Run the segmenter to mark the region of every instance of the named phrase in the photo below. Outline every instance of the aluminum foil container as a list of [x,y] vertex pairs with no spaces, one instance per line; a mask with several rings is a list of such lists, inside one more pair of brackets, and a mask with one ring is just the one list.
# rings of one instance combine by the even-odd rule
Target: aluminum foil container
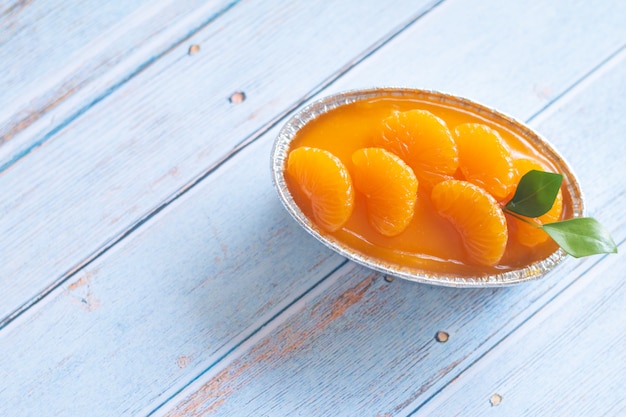
[[449,106],[485,117],[499,124],[523,138],[554,163],[557,168],[563,175],[563,184],[571,199],[571,211],[573,217],[583,217],[584,207],[582,194],[578,180],[567,163],[551,144],[525,124],[495,110],[461,97],[435,91],[403,88],[376,88],[345,92],[320,99],[304,107],[291,117],[281,129],[275,141],[271,154],[271,165],[273,182],[281,201],[289,213],[306,231],[332,250],[353,261],[388,275],[421,283],[452,287],[494,287],[511,285],[538,279],[544,276],[565,258],[566,254],[562,249],[557,249],[546,258],[519,269],[511,270],[490,275],[468,276],[435,273],[415,268],[389,263],[351,247],[319,229],[299,208],[289,190],[285,179],[286,165],[291,143],[299,130],[308,123],[335,108],[358,101],[390,96],[423,101]]

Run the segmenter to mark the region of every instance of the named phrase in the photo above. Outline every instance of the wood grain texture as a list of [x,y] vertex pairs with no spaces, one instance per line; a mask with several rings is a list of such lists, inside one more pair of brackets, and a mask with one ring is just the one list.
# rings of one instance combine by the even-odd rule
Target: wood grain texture
[[487,415],[510,416],[532,415],[537,416],[620,416],[626,414],[626,397],[624,393],[623,377],[626,373],[626,332],[623,325],[626,321],[626,282],[624,278],[626,245],[622,244],[619,255],[609,257],[586,273],[554,301],[541,310],[485,357],[451,383],[430,402],[416,412],[413,416],[483,416]]
[[[403,86],[439,90],[466,97],[495,108],[522,120],[527,120],[540,111],[581,79],[581,74],[593,71],[596,66],[626,45],[626,35],[621,23],[626,12],[626,7],[617,1],[592,5],[585,1],[578,0],[570,2],[507,2],[479,1],[466,6],[454,1],[446,2],[395,39],[393,48],[386,48],[375,55],[375,65],[360,65],[329,88],[330,92],[353,88],[368,88],[374,86]],[[522,96],[518,91],[529,91]]]
[[[188,56],[188,44],[175,48],[87,111],[41,146],[0,174],[0,233],[4,238],[0,246],[0,323],[4,323],[63,281],[85,263],[118,240],[218,163],[240,143],[273,120],[371,47],[403,27],[409,16],[422,14],[431,5],[430,1],[387,3],[354,1],[341,3],[340,7],[309,2],[276,1],[242,3],[188,40],[190,44],[201,44],[201,53]],[[249,98],[237,106],[228,101],[229,95],[242,89]]]
[[[0,316],[3,322],[63,280],[85,262],[122,236],[155,207],[188,185],[191,180],[283,109],[327,76],[328,70],[338,69],[335,49],[313,47],[326,41],[316,35],[311,46],[316,54],[316,65],[312,66],[313,58],[290,60],[288,66],[276,68],[275,62],[283,62],[299,44],[291,37],[286,47],[270,45],[265,39],[286,39],[295,28],[306,27],[306,10],[296,15],[285,11],[281,26],[265,24],[272,14],[256,19],[249,31],[242,34],[241,23],[250,9],[238,7],[188,42],[201,44],[213,55],[221,53],[222,60],[187,56],[185,47],[173,51],[140,76],[57,135],[41,153],[36,153],[0,176],[0,232],[15,249],[10,261],[0,265]],[[541,79],[525,81],[523,65],[537,59],[556,72],[578,70],[579,76],[593,66],[584,57],[610,54],[623,38],[618,31],[624,28],[607,5],[605,9],[577,3],[577,8],[568,8],[570,34],[559,38],[567,41],[565,46],[550,42],[541,49],[520,47],[512,55],[504,45],[496,51],[502,55],[488,56],[485,62],[474,62],[464,75],[467,85],[482,85],[483,95],[476,97],[491,105],[498,105],[513,97],[519,106],[544,105],[568,86],[563,83],[538,101],[535,86]],[[461,6],[449,7],[425,20],[430,32],[423,32],[420,24],[395,41],[397,52],[388,52],[368,70],[368,77],[358,80],[359,69],[355,70],[352,84],[338,83],[329,89],[382,83],[378,68],[385,68],[386,83],[432,80],[434,87],[449,90],[458,85],[459,73],[451,59],[461,60],[466,47],[452,33],[435,47],[422,39],[437,39],[441,34],[440,27],[451,19],[462,33],[470,32],[483,9],[498,11],[489,5],[476,9],[474,16]],[[528,6],[529,14],[519,14],[520,22],[533,22],[531,34],[544,39],[562,16],[537,12],[537,6]],[[602,23],[605,32],[598,33],[595,47],[576,49],[576,34],[582,36],[574,17],[590,16]],[[497,76],[487,71],[488,62],[507,59],[518,72],[508,90],[490,88],[488,83]],[[360,18],[366,28],[377,31],[370,41],[384,32],[383,13],[374,8],[366,16],[364,4]],[[224,99],[239,88],[247,91],[249,99],[235,108]],[[509,23],[508,39],[516,40],[520,24]],[[257,27],[266,37],[251,42],[247,38]],[[347,39],[355,35],[351,32],[332,32],[333,39]],[[566,61],[554,53],[564,48],[571,51]],[[316,32],[315,23],[309,21],[309,31],[300,35],[305,38]],[[207,78],[204,74],[231,74],[221,79]],[[414,54],[423,59],[409,63],[404,57]],[[325,26],[336,26],[349,30],[345,25],[332,24],[320,17]],[[83,199],[93,189],[100,190],[92,199]],[[303,75],[299,65],[317,70]],[[543,78],[552,80],[558,78],[547,71]],[[346,49],[341,51],[346,58],[355,51]],[[145,84],[144,94],[136,94],[135,90]],[[519,111],[514,115],[522,119],[530,116]],[[398,14],[407,15],[407,9],[398,7]],[[248,60],[256,62],[255,66],[240,65]],[[363,31],[358,37],[363,43],[367,39]],[[485,38],[487,51],[491,50],[489,38]],[[238,86],[228,79],[242,79]],[[494,32],[505,39],[507,32]],[[344,15],[339,14],[334,18],[340,22]],[[517,88],[530,93],[523,96]]]
[[[558,269],[545,281],[503,290],[471,292],[415,286],[401,282],[385,283],[377,276],[378,290],[362,295],[360,301],[350,305],[350,312],[334,319],[334,331],[316,331],[318,324],[325,329],[327,318],[345,294],[361,294],[363,282],[369,280],[367,271],[344,273],[351,278],[347,284],[344,275],[337,279],[337,287],[299,305],[300,310],[265,337],[233,354],[232,362],[225,361],[209,371],[180,394],[180,403],[173,402],[159,411],[156,415],[229,415],[236,411],[238,415],[267,415],[299,413],[303,415],[407,415],[437,393],[458,375],[516,330],[524,322],[597,263],[598,257],[579,261],[570,261]],[[618,241],[625,239],[626,230],[620,207],[624,206],[625,185],[622,159],[611,157],[616,146],[614,133],[626,128],[620,109],[624,109],[626,62],[623,51],[566,94],[543,114],[533,120],[539,129],[553,134],[560,149],[576,159],[576,171],[584,183],[590,183],[588,210],[604,222]],[[444,349],[433,341],[437,330],[446,330],[451,336]],[[600,282],[589,290],[601,296],[611,290]],[[613,372],[605,384],[612,387],[620,383],[621,374]],[[386,295],[382,288],[397,286],[404,286]],[[593,159],[579,152],[581,148],[594,153]],[[285,340],[298,348],[284,350]],[[621,348],[612,357],[623,357],[625,349]],[[593,144],[587,139],[593,129]]]
[[172,1],[168,0],[155,1],[136,0],[132,1],[65,1],[62,6],[53,2],[17,2],[1,14],[0,49],[0,84],[3,88],[0,98],[0,171],[52,137],[56,131],[69,123],[87,107],[103,98],[170,49],[229,8],[233,2],[220,0],[208,2],[197,0]]
[[[563,264],[546,281],[507,289],[489,290],[459,290],[421,286],[397,280],[390,283],[368,270],[349,264],[324,278],[343,262],[301,231],[280,206],[270,184],[266,157],[276,130],[272,130],[216,170],[47,297],[0,331],[0,415],[144,415],[172,397],[156,414],[178,411],[244,415],[318,415],[329,410],[331,415],[374,414],[404,415],[415,409],[512,332],[597,262],[597,258]],[[27,233],[35,246],[59,244],[77,260],[89,250],[84,245],[110,235],[112,230],[89,218],[89,213],[119,213],[130,200],[139,212],[160,199],[140,201],[153,174],[151,164],[161,164],[161,170],[181,155],[165,134],[149,147],[139,133],[163,130],[177,117],[161,123],[152,118],[153,127],[115,141],[120,130],[115,124],[126,120],[120,116],[102,121],[93,132],[105,132],[126,162],[102,147],[92,154],[76,138],[86,137],[97,117],[68,126],[63,137],[43,147],[41,159],[24,158],[34,167],[51,165],[50,180],[41,175],[15,209],[38,214],[44,206],[56,232],[69,234],[56,240],[36,235],[47,232],[43,219]],[[550,109],[551,117],[534,119],[556,132],[567,123],[575,134],[576,123],[613,122],[622,127],[623,60],[619,57],[607,64],[612,71],[592,80]],[[191,167],[201,166],[241,139],[244,130],[261,125],[301,92],[278,99],[286,88],[272,94],[277,103],[266,110],[247,99],[227,122],[241,120],[253,110],[262,110],[260,118],[234,132],[228,123],[220,125],[228,143],[210,157],[183,159],[183,166],[152,186],[160,193],[188,183]],[[623,190],[623,182],[602,181],[595,160],[581,162],[575,169],[584,181],[598,185],[589,207],[607,223],[617,238],[625,238],[619,205],[610,205],[610,188]],[[138,104],[164,99],[148,83],[170,81],[167,70],[180,71],[175,58],[157,73],[154,66],[128,88],[127,96],[146,94],[131,107],[123,107],[124,100],[102,101],[97,116],[137,112]],[[576,67],[580,78],[612,52],[624,37],[597,37],[598,50],[574,50],[564,66],[562,57],[553,61],[539,79],[559,79],[552,73]],[[519,118],[528,118],[572,85],[564,80],[551,96],[537,101],[532,80],[525,79],[505,91],[494,88],[482,100],[490,104],[511,100],[503,96],[513,94],[519,102]],[[345,85],[367,84],[370,71],[388,64],[388,58],[413,52],[409,34],[420,33],[421,22],[347,74]],[[433,38],[448,14],[472,17],[468,4],[451,2],[447,9],[436,9],[431,16]],[[613,160],[614,137],[604,137],[599,125],[598,161]],[[201,94],[187,89],[180,99],[170,101],[170,107],[197,108]],[[463,75],[486,86],[496,76],[480,65]],[[531,55],[547,59],[558,45],[547,43],[542,50],[516,51],[522,62]],[[440,52],[456,46],[460,55],[466,46],[454,42],[433,51],[431,73],[436,74]],[[88,175],[72,199],[60,190],[64,180],[71,184]],[[604,99],[615,104],[592,107],[591,91],[605,91]],[[574,134],[562,142],[573,149],[588,138]],[[409,79],[423,63],[392,71]],[[434,334],[445,329],[451,336],[446,345],[434,342]],[[579,104],[589,112],[584,122],[571,113]],[[129,174],[141,170],[148,177],[128,185]],[[553,24],[548,13],[542,24],[522,14],[520,19],[539,26]],[[65,262],[39,259],[41,271]],[[93,172],[85,167],[95,161],[109,167]],[[582,21],[594,9],[577,5]],[[17,243],[10,253],[16,256],[29,245]],[[265,76],[263,88],[243,91],[268,91],[273,84]],[[183,128],[181,139],[201,140]],[[523,68],[512,79],[524,79]],[[319,64],[320,74],[332,67]],[[81,154],[69,157],[69,148]],[[31,277],[22,268],[19,277]],[[3,290],[16,285],[8,280]],[[229,83],[222,92],[233,91]]]
[[[532,125],[553,143],[573,167],[584,166],[592,167],[595,173],[591,176],[580,175],[579,179],[583,190],[589,215],[594,216],[602,216],[604,212],[613,210],[612,206],[625,207],[626,191],[626,172],[624,165],[626,150],[626,142],[617,138],[622,138],[626,123],[621,115],[626,107],[626,48],[621,48],[618,53],[583,81],[575,86],[563,97],[558,106],[551,107],[532,120]],[[625,220],[623,216],[609,218],[613,230],[623,229]],[[602,182],[608,186],[598,186]]]
[[[232,160],[187,195],[199,204],[173,203],[154,219],[157,223],[138,228],[131,239],[125,240],[0,332],[0,416],[44,415],[49,416],[143,415],[145,408],[153,408],[231,350],[344,261],[311,239],[293,239],[305,233],[289,217],[270,188],[270,174],[267,164],[251,164],[243,171],[238,160]],[[249,155],[267,154],[269,141],[262,146],[254,145],[249,150]]]
[[[222,416],[297,415],[367,415],[386,416],[407,415],[456,377],[460,371],[470,366],[483,354],[518,326],[521,319],[546,302],[544,291],[553,296],[548,285],[523,286],[510,289],[468,290],[429,287],[396,280],[390,283],[369,271],[351,264],[332,278],[334,285],[318,296],[304,299],[296,313],[251,346],[241,351],[234,361],[217,366],[189,387],[178,404],[169,409],[162,409],[154,415],[181,416],[216,415]],[[438,331],[446,331],[450,336],[448,342],[440,343],[434,338]],[[554,280],[572,280],[567,271],[562,270],[552,276]],[[620,381],[621,375],[613,374],[612,385]]]

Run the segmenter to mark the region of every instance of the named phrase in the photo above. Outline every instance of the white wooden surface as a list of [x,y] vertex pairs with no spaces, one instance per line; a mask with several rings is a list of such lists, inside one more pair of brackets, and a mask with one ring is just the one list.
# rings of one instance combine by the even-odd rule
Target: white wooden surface
[[[543,1],[363,1],[171,2],[144,2],[10,2],[0,4],[0,261],[0,415],[237,415],[374,415],[626,415],[626,358],[624,245],[626,93],[626,5],[622,2]],[[347,261],[323,247],[296,225],[279,204],[269,177],[269,149],[284,118],[307,100],[346,89],[390,85],[437,89],[466,96],[529,122],[561,151],[580,178],[589,211],[609,228],[621,253],[565,262],[544,280],[510,288],[475,290],[430,287],[383,277]],[[245,91],[246,101],[236,105],[227,99],[234,91]],[[439,344],[434,337],[440,329],[449,333],[449,342]]]

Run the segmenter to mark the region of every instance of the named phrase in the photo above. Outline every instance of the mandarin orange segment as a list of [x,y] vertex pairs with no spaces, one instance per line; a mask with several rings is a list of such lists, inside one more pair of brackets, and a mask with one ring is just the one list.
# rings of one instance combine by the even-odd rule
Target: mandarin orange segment
[[404,231],[413,217],[418,187],[418,181],[411,168],[401,159],[396,155],[382,148],[365,148],[355,151],[352,156],[354,185],[356,189],[366,196],[367,216],[370,223],[380,234],[387,236],[395,236]]
[[[521,216],[526,222],[512,216],[508,216],[516,223],[516,240],[523,245],[528,247],[532,247],[544,242],[549,238],[548,234],[538,227],[544,224],[559,221],[563,210],[563,201],[562,192],[559,190],[552,207],[547,213],[537,218],[529,218]],[[518,180],[527,173],[532,170],[536,170],[545,171],[545,169],[539,162],[528,159],[516,159],[513,162]]]
[[524,175],[532,170],[546,171],[546,170],[540,163],[536,161],[531,159],[522,158],[520,159],[514,159],[513,164],[515,180],[515,184],[519,183],[519,181]]
[[469,182],[457,180],[448,180],[435,185],[431,193],[431,199],[438,213],[452,223],[461,236],[469,259],[473,263],[490,266],[497,264],[503,256],[508,241],[508,231],[505,217],[497,202],[491,195],[481,188]]
[[427,110],[416,109],[402,112],[396,111],[384,119],[382,133],[375,141],[376,145],[384,148],[394,153],[404,160],[413,170],[420,183],[429,187],[443,180],[451,178],[458,168],[459,160],[456,144],[445,122]]
[[291,151],[288,158],[287,171],[310,201],[313,215],[315,222],[326,231],[333,232],[342,227],[351,216],[354,206],[354,190],[349,172],[343,163],[335,156],[326,150],[309,147],[300,147]]
[[466,180],[483,188],[498,200],[506,198],[515,186],[515,174],[511,154],[499,133],[488,126],[478,123],[465,123],[456,127],[455,136],[459,154],[459,168]]

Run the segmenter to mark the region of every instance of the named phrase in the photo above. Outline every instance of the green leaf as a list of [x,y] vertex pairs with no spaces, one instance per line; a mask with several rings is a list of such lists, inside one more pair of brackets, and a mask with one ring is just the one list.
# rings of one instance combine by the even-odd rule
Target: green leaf
[[608,232],[598,221],[593,218],[576,218],[559,222],[544,224],[541,228],[568,253],[576,258],[591,255],[605,253],[617,253],[617,248],[612,238]]
[[509,201],[505,207],[509,211],[529,217],[538,217],[546,213],[551,209],[560,188],[562,182],[563,176],[560,174],[531,170],[521,178],[513,198]]

